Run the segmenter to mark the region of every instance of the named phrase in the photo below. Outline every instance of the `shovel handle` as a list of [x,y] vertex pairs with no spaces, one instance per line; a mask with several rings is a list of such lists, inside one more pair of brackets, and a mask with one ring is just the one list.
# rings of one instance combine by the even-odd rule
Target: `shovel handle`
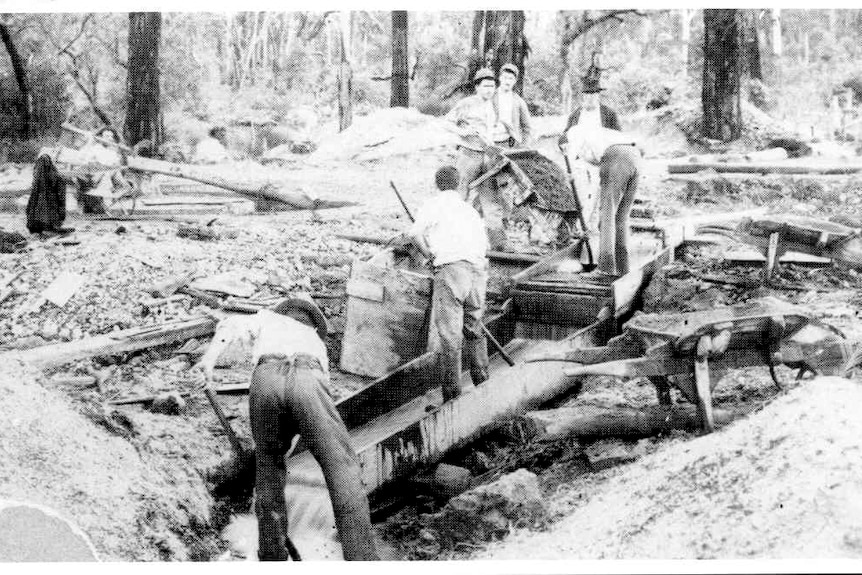
[[503,347],[491,333],[485,325],[484,323],[480,323],[481,328],[485,336],[494,348],[506,362],[510,366],[515,366],[515,362],[509,354],[505,351]]
[[232,448],[235,454],[238,455],[244,451],[239,439],[223,412],[220,405],[219,405],[212,389],[208,385],[204,388],[204,392],[214,412],[227,435]]

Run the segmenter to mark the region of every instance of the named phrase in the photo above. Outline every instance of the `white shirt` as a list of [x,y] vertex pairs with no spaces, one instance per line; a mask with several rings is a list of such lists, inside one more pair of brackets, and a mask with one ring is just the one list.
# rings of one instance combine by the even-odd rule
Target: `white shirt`
[[428,244],[433,258],[433,266],[439,266],[457,261],[467,261],[483,268],[487,265],[486,254],[488,247],[488,242],[484,224],[480,215],[474,208],[461,199],[459,192],[452,190],[439,192],[424,204],[417,214],[415,222],[409,231],[410,235],[423,237]]
[[589,123],[583,124],[583,110],[578,125],[571,127],[566,135],[568,140],[570,153],[576,158],[580,158],[597,166],[605,152],[610,146],[620,144],[636,144],[636,139],[631,135],[620,131],[603,128],[600,124],[596,125]]
[[231,159],[225,147],[216,139],[208,136],[199,142],[195,150],[195,161],[201,163],[217,163],[229,160]]
[[289,356],[299,353],[308,354],[318,359],[324,372],[328,375],[329,369],[327,351],[324,343],[320,338],[315,329],[293,318],[268,310],[260,310],[256,314],[245,316],[232,316],[220,321],[212,341],[200,362],[207,374],[211,374],[219,358],[227,349],[240,347],[252,356],[252,365],[256,365],[261,356],[269,354],[280,354]]
[[[497,91],[497,96],[498,114],[499,118],[503,118],[512,123],[514,100],[512,91],[506,92]],[[508,131],[501,121],[498,120],[495,125],[493,133],[493,142],[501,142],[507,140],[510,136]]]
[[592,129],[601,127],[601,113],[600,108],[598,106],[592,109],[587,109],[582,107],[580,113],[577,126]]

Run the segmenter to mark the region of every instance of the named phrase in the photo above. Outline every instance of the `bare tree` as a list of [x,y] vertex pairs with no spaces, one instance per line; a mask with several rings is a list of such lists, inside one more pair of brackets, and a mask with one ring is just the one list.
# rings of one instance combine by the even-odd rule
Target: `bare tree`
[[390,107],[409,107],[409,67],[408,44],[408,11],[392,11],[392,18],[391,44],[392,60],[391,91]]
[[134,12],[129,14],[129,28],[128,35],[129,47],[127,93],[126,135],[129,143],[133,145],[147,139],[154,149],[161,143],[163,135],[163,126],[160,102],[159,71],[159,48],[161,36],[161,14],[157,12]]
[[31,133],[33,110],[33,100],[27,80],[27,75],[25,65],[15,45],[10,31],[6,23],[0,21],[0,36],[9,56],[15,77],[19,90],[19,108],[21,115],[21,122],[19,134],[22,138],[29,138]]
[[522,93],[524,64],[529,48],[524,34],[525,16],[524,11],[489,11],[475,11],[472,30],[470,60],[465,81],[457,88],[468,94],[472,89],[472,77],[479,68],[490,67],[496,74],[504,63],[513,63],[522,71],[514,90]]
[[743,11],[743,20],[744,24],[742,32],[743,36],[743,47],[746,64],[746,70],[750,78],[759,80],[763,80],[763,74],[760,53],[759,24],[760,14],[760,10],[747,9]]
[[352,123],[352,97],[351,30],[352,12],[341,12],[340,17],[340,60],[338,74],[338,81],[339,89],[338,96],[339,118],[339,130],[344,132]]
[[729,141],[740,137],[742,129],[740,85],[742,54],[741,41],[742,19],[739,9],[704,9],[704,62],[702,88],[703,132],[706,137],[723,141]]

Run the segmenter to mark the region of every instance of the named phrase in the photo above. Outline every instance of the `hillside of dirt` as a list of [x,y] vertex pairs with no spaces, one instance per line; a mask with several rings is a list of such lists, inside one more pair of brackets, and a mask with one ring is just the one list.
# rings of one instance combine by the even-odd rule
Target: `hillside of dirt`
[[[114,413],[93,405],[84,412],[78,410],[61,391],[40,384],[40,376],[25,368],[12,364],[0,365],[0,393],[3,397],[4,422],[0,429],[0,498],[31,502],[49,506],[78,525],[92,539],[101,560],[117,561],[202,560],[217,554],[220,543],[217,530],[213,527],[212,500],[204,486],[201,474],[206,450],[190,442],[175,443],[173,432],[166,428],[161,437],[147,437],[140,433],[140,419]],[[160,448],[152,442],[170,443],[170,451]]]
[[598,485],[575,482],[549,502],[549,508],[565,517],[542,533],[519,532],[472,557],[478,559],[630,559],[719,559],[862,558],[862,508],[857,494],[862,487],[858,465],[862,451],[862,427],[855,408],[862,399],[862,383],[838,378],[816,378],[785,394],[759,412],[707,437],[669,439],[660,450],[639,459],[637,463],[605,472]]

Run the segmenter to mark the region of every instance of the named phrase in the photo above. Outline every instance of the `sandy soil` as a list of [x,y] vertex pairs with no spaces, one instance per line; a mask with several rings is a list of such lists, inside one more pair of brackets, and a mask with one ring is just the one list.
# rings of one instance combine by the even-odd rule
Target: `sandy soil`
[[[763,369],[732,372],[716,390],[717,405],[759,401],[766,409],[709,438],[683,434],[631,444],[609,441],[584,446],[590,460],[637,456],[637,462],[602,472],[575,475],[566,461],[550,465],[541,478],[555,522],[546,533],[520,533],[474,556],[484,558],[597,557],[770,557],[834,555],[858,558],[862,538],[852,495],[858,492],[858,423],[851,412],[859,398],[858,386],[832,381],[791,384],[789,371],[780,371],[787,390],[778,397]],[[402,146],[407,154],[375,158],[376,150],[361,162],[310,157],[261,166],[249,161],[221,169],[279,182],[324,198],[356,200],[359,206],[334,210],[219,217],[217,225],[238,230],[237,239],[208,242],[176,238],[177,221],[93,221],[72,215],[68,224],[78,229],[79,245],[65,246],[34,240],[26,252],[0,255],[0,279],[10,272],[23,272],[15,285],[25,292],[0,303],[0,348],[29,347],[194,315],[202,310],[190,297],[158,312],[147,311],[142,287],[195,267],[204,275],[236,271],[264,297],[277,296],[272,279],[291,289],[343,292],[348,265],[320,266],[314,260],[326,256],[362,256],[378,248],[334,238],[336,232],[388,236],[404,230],[409,224],[388,183],[393,179],[413,211],[431,194],[435,168],[455,160],[451,151],[433,150],[417,154],[410,143],[410,118],[399,137],[380,146]],[[94,367],[121,364],[101,390],[59,389],[14,366],[0,366],[0,384],[13,425],[0,427],[0,496],[27,499],[56,507],[84,527],[105,557],[134,560],[213,558],[224,549],[211,531],[224,523],[203,485],[199,474],[228,453],[227,443],[204,399],[192,396],[185,413],[175,416],[154,414],[139,406],[104,411],[103,402],[112,398],[194,388],[185,372],[191,360],[162,349],[97,361]],[[859,180],[850,179],[819,185],[797,185],[783,179],[770,186],[746,184],[723,196],[707,185],[661,180],[665,159],[647,162],[639,196],[650,202],[658,215],[713,212],[760,206],[773,210],[827,216],[859,205]],[[862,280],[854,271],[808,269],[783,267],[780,280],[808,287],[772,292],[785,300],[800,303],[854,337],[862,337],[857,317]],[[599,378],[568,404],[645,406],[656,402],[651,384]],[[63,271],[79,272],[87,280],[62,309],[49,303],[29,310],[47,285]],[[721,263],[721,249],[692,252],[684,264],[697,270],[751,276],[755,268],[735,268]],[[758,295],[755,291],[702,285],[694,293],[703,305],[732,303]],[[246,399],[224,397],[222,402],[240,435],[248,436]],[[0,213],[0,228],[23,232],[23,213]],[[343,302],[334,298],[324,309],[338,332]],[[357,137],[326,153],[339,159],[367,140]],[[91,362],[81,362],[58,371],[81,375]],[[221,382],[242,381],[242,373],[223,372]],[[135,430],[131,438],[122,433],[123,424]],[[203,222],[211,218],[178,217]]]
[[532,559],[609,559],[862,558],[862,518],[858,495],[861,485],[859,467],[862,430],[855,406],[862,397],[860,382],[833,378],[819,378],[793,389],[756,414],[710,436],[671,439],[657,452],[643,457],[636,463],[610,471],[599,485],[575,484],[550,503],[559,512],[563,507],[567,516],[544,533],[519,533],[477,555],[476,559],[513,559],[528,556]]

